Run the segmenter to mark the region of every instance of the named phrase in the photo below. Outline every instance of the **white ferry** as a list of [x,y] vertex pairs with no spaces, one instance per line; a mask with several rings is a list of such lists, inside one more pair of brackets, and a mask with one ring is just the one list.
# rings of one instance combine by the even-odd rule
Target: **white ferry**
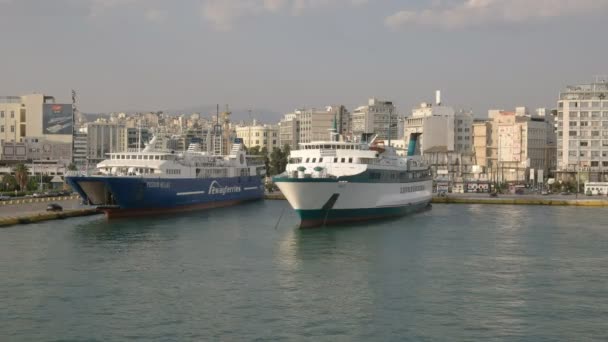
[[273,179],[291,205],[300,216],[302,228],[331,224],[399,216],[418,211],[428,207],[432,197],[432,180],[429,167],[417,156],[400,157],[393,147],[385,146],[383,142],[375,138],[370,143],[339,141],[335,133],[330,140],[300,144],[300,149],[292,151],[285,173]]

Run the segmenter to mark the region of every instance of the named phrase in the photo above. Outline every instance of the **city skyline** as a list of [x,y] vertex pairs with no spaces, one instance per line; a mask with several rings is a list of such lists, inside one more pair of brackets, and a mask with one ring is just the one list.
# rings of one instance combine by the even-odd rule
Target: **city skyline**
[[569,84],[587,83],[596,75],[608,73],[601,60],[608,50],[605,44],[591,42],[583,46],[580,37],[592,37],[608,26],[602,19],[608,8],[608,2],[597,0],[572,1],[560,0],[535,2],[494,0],[444,1],[378,1],[346,0],[184,1],[177,4],[160,1],[123,0],[58,0],[52,4],[39,0],[0,0],[0,34],[6,46],[0,68],[5,80],[0,86],[0,95],[20,95],[35,92],[51,94],[64,101],[70,98],[70,89],[78,89],[80,109],[84,112],[178,109],[226,103],[235,108],[262,108],[277,113],[287,113],[296,108],[343,104],[352,109],[365,104],[370,96],[390,100],[396,104],[399,114],[407,114],[422,101],[432,102],[435,89],[443,90],[444,103],[458,109],[472,109],[477,117],[485,117],[488,109],[519,106],[555,108],[557,94]]

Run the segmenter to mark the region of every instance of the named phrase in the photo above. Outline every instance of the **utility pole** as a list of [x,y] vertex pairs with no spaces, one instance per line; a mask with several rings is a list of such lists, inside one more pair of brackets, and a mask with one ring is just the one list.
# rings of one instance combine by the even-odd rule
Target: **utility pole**
[[248,111],[249,117],[248,142],[247,148],[250,149],[251,147],[251,129],[253,124],[252,119],[252,111],[250,108]]
[[75,150],[75,144],[76,124],[76,119],[75,121],[77,108],[76,105],[76,95],[77,95],[75,90],[72,90],[72,144],[71,163],[75,165],[75,156],[74,158]]

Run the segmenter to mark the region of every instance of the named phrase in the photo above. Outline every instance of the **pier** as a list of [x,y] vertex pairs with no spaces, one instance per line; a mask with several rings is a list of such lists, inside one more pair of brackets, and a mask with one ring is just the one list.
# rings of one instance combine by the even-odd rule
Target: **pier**
[[[563,196],[561,195],[545,196],[537,195],[500,195],[497,197],[491,197],[487,194],[449,194],[443,197],[437,196],[433,196],[432,203],[437,204],[481,204],[504,205],[538,205],[561,206],[574,206],[597,207],[608,207],[608,197],[590,196],[579,195],[578,198],[574,195]],[[284,194],[278,192],[265,194],[265,200],[285,200]]]

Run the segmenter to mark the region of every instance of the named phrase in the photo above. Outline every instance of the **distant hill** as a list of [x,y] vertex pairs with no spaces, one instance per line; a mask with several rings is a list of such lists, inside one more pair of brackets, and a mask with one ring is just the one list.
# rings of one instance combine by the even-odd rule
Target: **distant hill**
[[[216,114],[216,105],[201,105],[182,109],[165,111],[165,113],[172,115],[199,113],[204,117],[210,117]],[[271,110],[258,108],[251,108],[251,117],[262,123],[276,123],[282,118],[283,114]],[[228,108],[232,113],[232,121],[237,122],[242,120],[249,121],[249,114],[248,109],[238,108]],[[225,110],[225,106],[220,106],[220,113]]]
[[[215,116],[216,110],[216,105],[202,105],[181,109],[174,109],[162,110],[163,113],[175,116],[185,114],[200,113],[202,117],[210,117]],[[282,118],[283,114],[271,110],[251,108],[251,117],[261,123],[266,123],[273,124],[278,122]],[[232,122],[249,121],[249,109],[229,108],[232,113]],[[83,113],[83,114],[89,122],[97,120],[99,118],[109,118],[110,114],[108,113]],[[150,112],[148,111],[124,111],[128,114],[134,114],[138,112]],[[220,113],[225,110],[225,106],[220,106]]]

